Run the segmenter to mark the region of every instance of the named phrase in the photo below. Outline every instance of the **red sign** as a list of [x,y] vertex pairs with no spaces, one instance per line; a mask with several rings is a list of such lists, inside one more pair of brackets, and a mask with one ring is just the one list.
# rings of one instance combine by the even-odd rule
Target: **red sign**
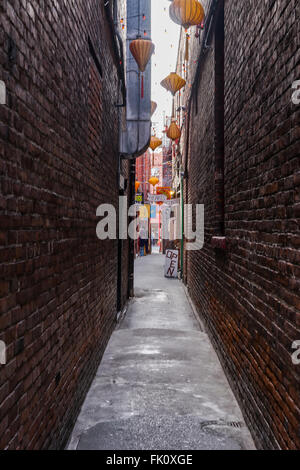
[[157,187],[156,190],[156,194],[159,195],[163,195],[167,196],[167,197],[170,201],[171,197],[171,187]]

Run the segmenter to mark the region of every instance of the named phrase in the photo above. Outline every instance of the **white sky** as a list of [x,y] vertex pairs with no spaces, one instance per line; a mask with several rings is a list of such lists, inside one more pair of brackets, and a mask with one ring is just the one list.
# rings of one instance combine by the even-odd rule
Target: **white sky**
[[172,111],[172,95],[163,88],[160,83],[169,73],[175,71],[177,57],[178,45],[180,30],[180,26],[174,23],[169,16],[169,7],[171,2],[168,0],[151,0],[152,4],[152,40],[155,45],[155,53],[152,58],[152,100],[157,102],[158,106],[157,110],[151,120],[156,128],[157,136],[161,137],[163,128],[163,112],[170,116]]

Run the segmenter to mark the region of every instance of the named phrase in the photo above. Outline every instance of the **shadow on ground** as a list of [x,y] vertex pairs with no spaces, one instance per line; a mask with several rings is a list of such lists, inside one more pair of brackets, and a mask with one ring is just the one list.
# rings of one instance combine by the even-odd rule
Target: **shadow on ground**
[[253,441],[243,419],[241,412],[206,333],[202,331],[190,305],[180,281],[167,279],[163,275],[164,258],[160,255],[153,255],[137,260],[135,267],[135,297],[131,302],[126,316],[112,336],[98,371],[79,416],[68,449],[91,450],[229,450],[254,449]]

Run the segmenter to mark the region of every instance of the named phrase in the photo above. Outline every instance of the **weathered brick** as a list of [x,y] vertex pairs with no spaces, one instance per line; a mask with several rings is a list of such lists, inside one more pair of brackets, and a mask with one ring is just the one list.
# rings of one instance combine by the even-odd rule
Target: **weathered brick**
[[[103,2],[56,2],[39,0],[32,2],[4,0],[0,7],[0,79],[7,83],[8,105],[0,108],[0,227],[0,338],[7,343],[8,363],[0,368],[0,448],[38,449],[62,447],[66,442],[114,326],[117,306],[117,241],[100,242],[96,236],[96,209],[102,203],[111,203],[118,208],[118,173],[119,111],[115,104],[120,102],[119,87],[121,78],[118,72],[119,61],[114,49]],[[128,243],[123,241],[122,306],[127,299],[128,263]],[[95,50],[102,69],[100,73],[90,51],[88,37]],[[122,172],[128,178],[128,163],[123,161]],[[125,4],[118,1],[118,8]]]
[[[299,312],[300,307],[299,288],[299,194],[299,107],[292,103],[292,82],[299,79],[299,55],[300,43],[298,5],[296,0],[260,2],[253,0],[225,0],[224,129],[224,234],[227,248],[223,251],[215,249],[211,241],[220,234],[215,173],[218,168],[218,157],[216,145],[220,136],[215,135],[216,108],[215,69],[216,48],[213,33],[209,41],[210,47],[202,58],[198,75],[195,76],[201,44],[192,34],[190,45],[190,61],[188,69],[188,84],[177,105],[186,106],[188,111],[180,144],[183,166],[187,172],[184,191],[185,202],[205,204],[205,244],[202,251],[184,253],[184,276],[191,295],[205,323],[243,410],[258,447],[268,449],[299,449],[299,397],[300,367],[292,364],[292,343],[300,338]],[[185,38],[182,32],[177,71],[184,73],[182,65],[185,49]],[[204,7],[208,8],[210,1],[203,0]],[[188,104],[192,92],[190,111]],[[189,87],[195,81],[194,88]]]

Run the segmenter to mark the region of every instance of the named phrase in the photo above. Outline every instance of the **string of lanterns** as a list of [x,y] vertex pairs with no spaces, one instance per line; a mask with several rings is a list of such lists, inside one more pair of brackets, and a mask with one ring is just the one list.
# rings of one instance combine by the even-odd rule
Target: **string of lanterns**
[[[186,39],[185,62],[189,62],[189,41],[191,36],[188,32],[189,27],[197,26],[197,33],[199,38],[199,30],[203,28],[203,23],[205,16],[205,11],[199,0],[172,0],[169,10],[169,15],[172,21],[184,28],[186,33]],[[175,72],[171,72],[161,83],[161,86],[171,93],[173,97],[171,125],[165,131],[168,138],[173,141],[177,141],[181,136],[181,130],[176,122],[175,113],[175,99],[176,93],[181,93],[180,90],[186,86],[186,80]],[[142,76],[141,83],[141,98],[144,98],[144,79],[143,74],[149,61],[155,50],[155,47],[151,40],[144,39],[138,37],[130,43],[130,50],[137,63]],[[162,141],[155,135],[152,135],[149,147],[153,153],[153,161],[155,150],[162,145]],[[159,178],[153,177],[148,182],[155,188],[159,182]],[[151,101],[151,117],[157,109],[157,103]],[[136,181],[136,193],[141,184]],[[120,21],[124,30],[124,21],[122,17]],[[145,14],[141,16],[145,21]],[[182,68],[185,70],[185,63]],[[146,30],[144,34],[146,37]]]
[[[141,17],[143,21],[146,21],[146,16],[143,12],[143,14],[131,16],[126,18],[129,19]],[[123,29],[124,31],[125,27],[125,21],[123,17],[119,20],[122,30]]]
[[[189,61],[189,42],[190,36],[187,29],[193,26],[202,27],[205,14],[202,4],[197,0],[173,0],[169,8],[169,14],[172,21],[186,29],[186,44],[185,61]],[[167,137],[174,141],[175,141],[181,137],[181,131],[176,122],[174,104],[175,96],[182,88],[186,86],[186,81],[176,73],[171,73],[160,83],[166,90],[171,92],[173,96],[172,117],[171,124],[166,133]]]

